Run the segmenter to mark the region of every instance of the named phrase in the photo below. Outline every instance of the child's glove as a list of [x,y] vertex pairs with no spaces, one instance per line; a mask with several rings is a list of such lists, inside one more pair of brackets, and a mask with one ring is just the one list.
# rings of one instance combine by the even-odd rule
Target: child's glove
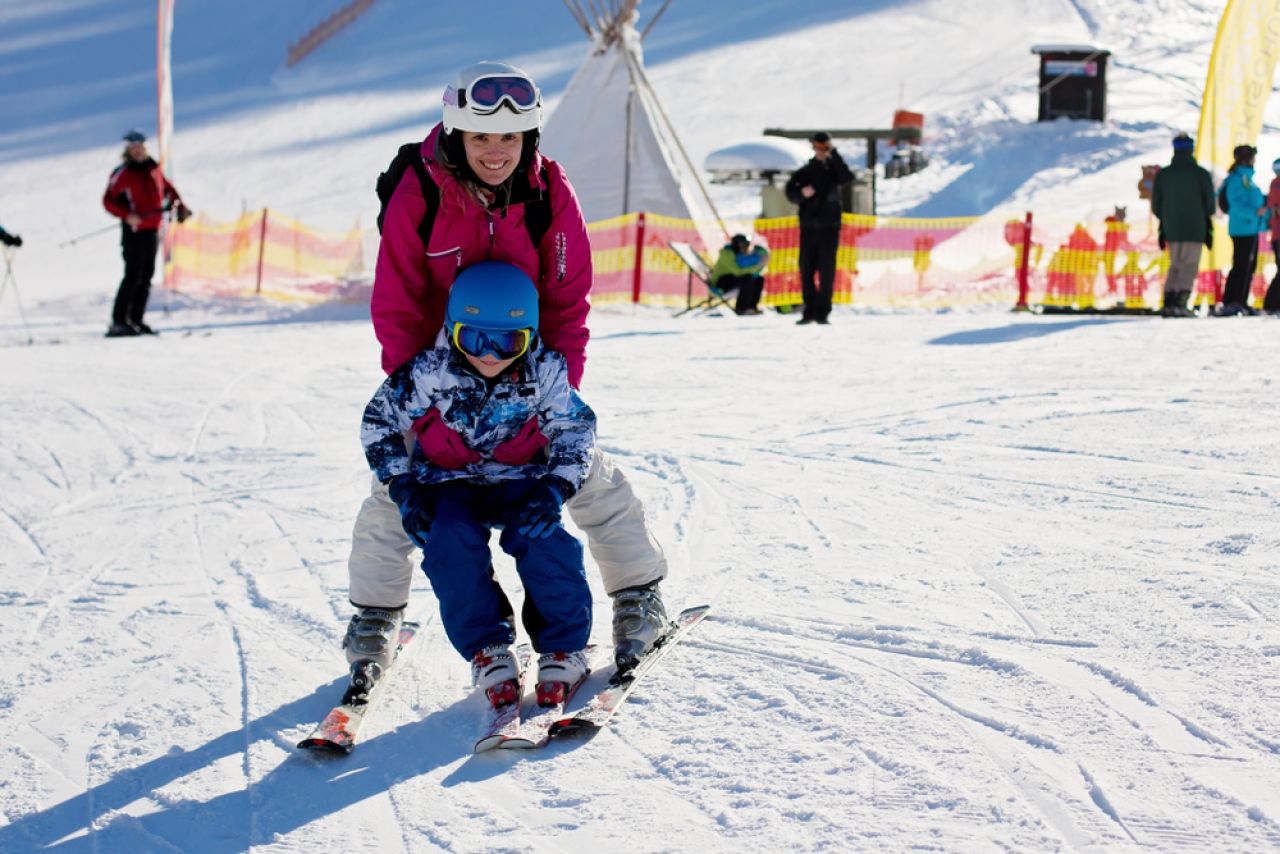
[[527,421],[516,435],[495,447],[491,455],[494,460],[505,465],[523,465],[528,463],[550,442],[540,431],[537,416],[533,416]]
[[467,446],[462,437],[454,430],[444,423],[438,410],[433,407],[423,416],[413,423],[413,429],[418,435],[418,444],[423,453],[432,464],[448,470],[457,470],[482,459],[480,454]]
[[559,527],[561,518],[561,509],[564,503],[573,493],[573,487],[561,477],[549,475],[538,480],[536,484],[527,496],[525,506],[514,514],[514,522],[519,533],[534,539],[549,537]]
[[433,506],[428,498],[426,489],[409,474],[401,474],[393,477],[388,483],[388,491],[392,500],[398,507],[406,534],[419,548],[423,548],[433,520]]

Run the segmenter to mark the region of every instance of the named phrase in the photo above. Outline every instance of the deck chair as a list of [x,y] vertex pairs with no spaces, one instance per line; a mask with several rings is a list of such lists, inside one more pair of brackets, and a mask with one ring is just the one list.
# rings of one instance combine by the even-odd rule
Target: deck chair
[[[674,315],[679,317],[691,311],[708,311],[722,304],[732,310],[733,306],[729,303],[724,292],[714,286],[711,280],[711,269],[704,259],[686,242],[671,241],[667,244],[688,268],[687,297],[686,307]],[[707,294],[703,299],[695,303],[693,295],[693,284],[695,277],[705,287]]]

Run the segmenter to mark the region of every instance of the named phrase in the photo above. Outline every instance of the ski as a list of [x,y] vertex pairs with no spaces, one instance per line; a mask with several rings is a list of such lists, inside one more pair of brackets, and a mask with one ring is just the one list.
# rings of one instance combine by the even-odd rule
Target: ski
[[687,608],[677,616],[664,638],[629,671],[619,674],[615,673],[604,687],[588,700],[584,706],[570,716],[554,722],[549,729],[549,737],[570,733],[598,730],[606,726],[643,678],[663,658],[706,616],[710,608],[709,604]]
[[[539,698],[539,702],[532,715],[522,720],[516,731],[503,741],[500,746],[507,749],[535,749],[545,746],[551,738],[551,728],[565,716],[565,710],[578,690],[586,681],[591,672],[590,667],[581,678],[567,688],[561,696],[545,698],[547,705],[542,704],[544,698]],[[593,645],[587,648],[587,656],[594,662],[598,649]]]
[[368,670],[358,667],[353,671],[351,684],[345,690],[342,702],[333,708],[315,728],[309,736],[298,742],[297,748],[333,753],[350,754],[354,748],[362,723],[373,703],[383,692],[388,675],[406,648],[416,636],[420,626],[415,622],[404,622],[400,628],[395,655],[386,671],[372,677]]
[[515,701],[499,709],[495,709],[488,705],[488,698],[486,697],[484,734],[475,742],[473,753],[481,753],[504,745],[506,741],[516,735],[521,725],[521,707],[527,674],[534,656],[531,646],[521,643],[515,651],[520,673],[518,680]]

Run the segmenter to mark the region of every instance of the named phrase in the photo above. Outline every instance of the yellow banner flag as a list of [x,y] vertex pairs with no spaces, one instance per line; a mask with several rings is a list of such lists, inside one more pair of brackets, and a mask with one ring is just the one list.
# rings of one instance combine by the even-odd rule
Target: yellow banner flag
[[1196,160],[1220,177],[1233,163],[1233,149],[1240,144],[1254,144],[1262,126],[1264,108],[1272,89],[1272,79],[1280,52],[1280,0],[1229,0],[1219,25],[1207,74],[1195,152]]

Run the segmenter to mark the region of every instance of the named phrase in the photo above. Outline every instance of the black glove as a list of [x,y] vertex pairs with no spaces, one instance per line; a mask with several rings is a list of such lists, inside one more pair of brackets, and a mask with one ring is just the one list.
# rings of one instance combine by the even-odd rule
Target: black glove
[[406,534],[418,547],[423,548],[433,522],[434,504],[429,497],[428,490],[410,474],[395,475],[388,483],[388,491],[392,500],[398,507]]
[[549,475],[540,479],[528,494],[523,508],[515,512],[513,524],[517,527],[518,532],[534,539],[550,537],[560,524],[562,506],[574,492],[573,487],[561,477]]
[[175,217],[180,224],[185,222],[192,214],[191,210],[181,203],[177,203],[175,210]]
[[21,237],[17,235],[8,233],[0,229],[0,242],[3,242],[6,246],[19,247],[23,246],[23,241]]

